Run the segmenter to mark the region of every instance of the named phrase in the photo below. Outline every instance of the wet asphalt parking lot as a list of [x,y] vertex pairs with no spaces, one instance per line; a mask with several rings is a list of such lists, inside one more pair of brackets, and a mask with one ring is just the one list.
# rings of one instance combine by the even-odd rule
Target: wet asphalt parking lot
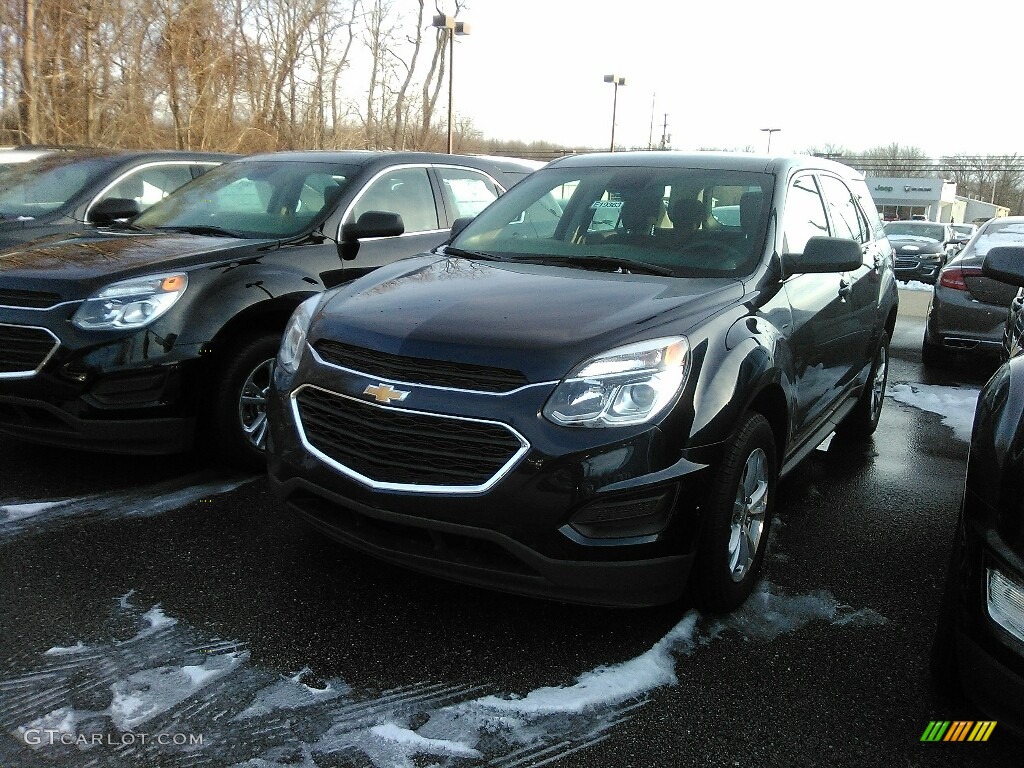
[[[349,552],[311,532],[275,505],[263,478],[228,475],[185,458],[108,457],[2,441],[0,452],[0,766],[542,766],[1020,766],[1022,743],[997,726],[988,743],[921,743],[929,721],[985,719],[976,708],[938,698],[927,686],[927,658],[969,447],[939,416],[889,396],[874,441],[856,448],[833,443],[815,453],[782,484],[765,581],[746,606],[727,618],[703,617],[681,604],[641,611],[610,611],[497,594],[416,575]],[[920,364],[921,297],[909,298],[893,339],[890,385],[954,387],[964,409],[995,367],[971,363],[936,375]]]

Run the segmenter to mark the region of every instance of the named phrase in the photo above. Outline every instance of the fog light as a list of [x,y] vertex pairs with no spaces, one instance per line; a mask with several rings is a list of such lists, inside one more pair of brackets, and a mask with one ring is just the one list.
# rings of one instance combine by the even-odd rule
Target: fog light
[[987,604],[989,616],[1000,626],[1020,641],[1024,643],[1024,586],[1008,578],[999,571],[992,569],[987,569]]
[[590,504],[574,515],[570,522],[570,527],[583,536],[590,538],[628,538],[653,535],[661,532],[668,523],[674,495],[670,490],[652,495],[604,500]]

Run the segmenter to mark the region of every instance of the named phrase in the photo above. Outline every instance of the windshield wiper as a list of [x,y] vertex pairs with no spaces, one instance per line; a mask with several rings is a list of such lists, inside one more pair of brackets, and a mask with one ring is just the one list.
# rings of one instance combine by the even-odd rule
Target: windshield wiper
[[163,231],[177,231],[200,235],[207,235],[225,237],[241,238],[245,235],[214,225],[190,225],[186,226],[171,226],[155,227],[155,229]]
[[567,264],[585,269],[602,270],[611,268],[626,273],[639,273],[663,276],[675,276],[675,270],[657,265],[621,258],[601,256],[528,256],[524,257],[516,257],[515,261],[556,264]]
[[495,261],[500,261],[504,258],[492,254],[464,249],[445,244],[444,249],[444,253],[459,257]]

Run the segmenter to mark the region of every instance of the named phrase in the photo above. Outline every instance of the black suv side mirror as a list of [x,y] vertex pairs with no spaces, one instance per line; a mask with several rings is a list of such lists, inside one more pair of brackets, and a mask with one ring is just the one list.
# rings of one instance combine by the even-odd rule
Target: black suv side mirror
[[140,206],[136,200],[128,198],[107,198],[97,203],[89,212],[88,218],[91,223],[100,226],[108,225],[119,219],[130,219],[140,214]]
[[449,242],[458,235],[473,221],[474,217],[461,217],[454,220],[451,227],[450,232]]
[[404,223],[401,216],[397,213],[381,211],[366,211],[353,223],[344,224],[341,229],[341,237],[337,245],[339,257],[344,260],[351,260],[357,257],[360,239],[398,236],[404,233]]
[[783,258],[786,274],[811,273],[827,273],[853,271],[859,268],[864,261],[860,243],[848,238],[818,236],[808,239],[802,254],[786,254]]

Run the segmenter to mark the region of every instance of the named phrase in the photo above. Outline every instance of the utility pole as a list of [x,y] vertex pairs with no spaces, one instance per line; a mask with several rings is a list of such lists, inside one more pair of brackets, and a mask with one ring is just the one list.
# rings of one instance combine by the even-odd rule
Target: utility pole
[[668,117],[668,113],[664,113],[663,130],[661,140],[661,149],[663,150],[667,149],[669,144],[671,140],[671,136],[667,133]]
[[652,105],[650,127],[649,131],[649,135],[648,150],[653,150],[653,130],[655,115],[655,103],[656,93],[652,91]]

